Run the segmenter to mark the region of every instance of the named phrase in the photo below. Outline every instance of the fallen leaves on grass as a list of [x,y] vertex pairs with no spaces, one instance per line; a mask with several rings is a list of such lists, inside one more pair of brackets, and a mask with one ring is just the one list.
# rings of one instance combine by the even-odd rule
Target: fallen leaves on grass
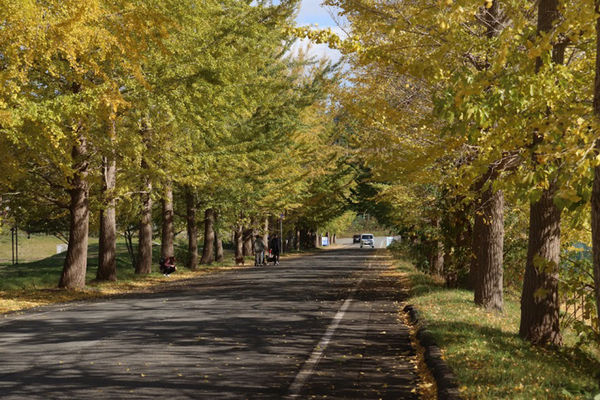
[[[399,303],[398,319],[409,328],[411,343],[416,353],[415,355],[407,355],[411,362],[413,363],[419,377],[418,387],[411,390],[414,393],[419,393],[421,400],[433,400],[437,399],[437,385],[434,378],[425,362],[424,355],[424,348],[419,343],[416,337],[416,333],[417,329],[410,321],[407,314],[403,310],[405,304]],[[393,280],[395,283],[395,289],[407,295],[410,287],[410,282],[405,274],[393,267],[390,263],[390,268],[383,271],[380,276]],[[383,330],[382,334],[387,333]]]
[[465,399],[517,399],[521,400],[542,399],[591,399],[598,393],[598,382],[595,376],[599,363],[591,354],[573,348],[572,333],[564,329],[565,345],[562,349],[551,349],[535,347],[518,337],[520,302],[510,299],[505,300],[505,311],[501,314],[487,311],[473,304],[472,292],[459,289],[448,289],[403,261],[397,261],[398,269],[406,275],[409,284],[413,288],[410,302],[417,307],[443,352],[443,357],[456,374],[460,383],[461,396]]

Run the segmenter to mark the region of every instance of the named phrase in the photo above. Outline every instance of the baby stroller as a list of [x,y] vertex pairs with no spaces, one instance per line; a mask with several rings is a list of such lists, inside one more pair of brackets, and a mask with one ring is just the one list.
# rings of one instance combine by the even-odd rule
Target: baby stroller
[[274,256],[273,255],[271,250],[270,249],[267,255],[266,253],[265,260],[265,265],[269,263],[269,262],[273,262],[273,265],[275,265],[275,261],[276,261]]

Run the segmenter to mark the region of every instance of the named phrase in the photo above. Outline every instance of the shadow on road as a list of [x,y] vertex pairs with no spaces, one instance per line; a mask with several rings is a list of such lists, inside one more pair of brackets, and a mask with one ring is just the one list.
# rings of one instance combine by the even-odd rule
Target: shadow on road
[[[280,266],[241,269],[190,282],[186,287],[176,291],[128,296],[111,300],[47,308],[40,312],[30,312],[8,317],[0,323],[2,334],[0,338],[0,389],[3,399],[98,398],[152,398],[162,396],[177,398],[280,398],[285,395],[295,375],[319,341],[343,300],[347,297],[361,275],[366,285],[355,293],[357,307],[350,310],[348,324],[340,326],[340,347],[332,346],[332,352],[353,354],[355,348],[370,349],[378,354],[389,354],[405,348],[406,337],[379,337],[365,326],[382,318],[389,324],[392,301],[401,299],[393,286],[384,282],[379,285],[373,274],[379,267],[372,251],[341,249],[288,260]],[[339,368],[334,357],[323,362],[323,371]],[[360,377],[363,367],[349,364],[346,371]],[[388,384],[405,387],[406,379],[395,382],[388,373]],[[316,380],[307,387],[322,387]],[[385,362],[391,372],[392,359]]]

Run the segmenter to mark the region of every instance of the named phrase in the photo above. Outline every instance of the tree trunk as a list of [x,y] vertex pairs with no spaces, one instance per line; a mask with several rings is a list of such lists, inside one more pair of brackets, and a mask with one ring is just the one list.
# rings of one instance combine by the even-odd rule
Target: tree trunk
[[[430,258],[430,273],[435,276],[443,277],[444,259],[444,252],[443,241],[438,237],[436,240],[432,241],[432,248]],[[431,221],[433,225],[436,229],[436,234],[439,234],[440,228],[440,220],[438,216]]]
[[[503,204],[503,193],[491,193],[494,180],[498,177],[499,171],[492,165],[478,183],[476,189],[479,200],[476,204],[479,209],[475,211],[469,277],[469,288],[474,290],[474,302],[488,309],[502,310],[503,306],[502,294],[503,264],[502,252],[503,246],[503,210],[493,210],[494,206],[498,206],[497,202],[501,196]],[[489,8],[485,9],[483,17],[487,37],[491,39],[499,35],[502,28],[499,1],[494,0]],[[498,287],[500,288],[500,297],[491,293]],[[488,182],[490,189],[483,191],[483,185]],[[502,230],[501,235],[497,235],[497,228]],[[496,299],[493,304],[490,303],[492,296]],[[498,216],[502,221],[494,220]],[[491,281],[495,278],[500,281]],[[492,204],[487,203],[492,200]]]
[[127,249],[129,254],[132,268],[135,270],[137,264],[136,255],[134,250],[133,241],[133,237],[134,235],[133,230],[131,226],[128,226],[125,231],[124,235],[126,242]]
[[296,228],[295,230],[294,247],[295,250],[298,251],[300,250],[301,237],[301,233],[300,229]]
[[[142,157],[141,168],[146,174],[145,178],[144,191],[140,194],[141,202],[140,225],[138,239],[138,254],[135,274],[148,274],[152,272],[152,238],[153,234],[152,221],[152,181],[147,171],[148,165],[146,161]],[[146,119],[143,119],[140,132],[142,136],[142,141],[147,149],[151,142],[151,130],[148,125]]]
[[219,216],[218,212],[215,211],[214,216],[215,221],[214,225],[215,245],[215,262],[222,262],[224,258],[223,245],[222,240],[219,234],[218,229],[218,220]]
[[235,260],[237,265],[241,264],[241,260],[243,259],[244,255],[243,229],[243,227],[240,222],[240,224],[235,227],[234,235],[235,253]]
[[314,244],[314,239],[312,235],[312,232],[307,229],[303,228],[300,231],[300,248],[303,249],[307,249],[311,248]]
[[151,273],[152,267],[152,237],[153,233],[152,224],[152,197],[151,199],[152,184],[149,178],[146,179],[146,193],[141,193],[141,201],[142,205],[140,222],[140,226],[138,238],[138,252],[137,263],[135,273],[138,274],[147,274]]
[[105,202],[104,207],[100,212],[99,260],[96,279],[100,281],[114,281],[117,279],[116,272],[116,217],[114,196],[113,192],[116,186],[116,160],[112,157],[103,159],[103,193]]
[[243,244],[243,256],[251,256],[253,253],[253,245],[254,229],[250,227],[250,228],[243,229],[243,234],[242,238]]
[[[592,236],[593,258],[593,265],[595,294],[598,320],[600,328],[600,166],[595,166],[594,171],[593,188],[591,202]],[[600,121],[600,17],[596,18],[596,58],[593,107],[596,118]],[[596,16],[600,15],[600,0],[596,0],[595,5]],[[600,154],[600,139],[596,139],[595,145],[597,154]]]
[[263,242],[265,245],[265,252],[268,252],[269,246],[269,218],[267,217],[266,216],[264,220],[263,231]]
[[433,241],[433,247],[430,265],[431,269],[431,274],[437,276],[443,276],[444,260],[444,252],[443,243],[440,239]]
[[216,232],[215,234],[215,252],[216,250],[215,257],[215,261],[218,262],[222,262],[224,259],[224,255],[223,244],[222,240]]
[[504,228],[504,197],[502,191],[495,191],[490,187],[482,193],[480,208],[475,214],[473,241],[479,243],[475,246],[477,266],[475,285],[475,303],[489,310],[503,311],[503,250]]
[[187,267],[191,270],[196,270],[198,266],[198,231],[196,223],[196,210],[195,197],[192,189],[188,187],[185,191],[186,205],[186,218],[188,241],[188,252]]
[[538,345],[553,344],[559,346],[562,342],[559,325],[558,270],[560,259],[560,212],[554,204],[553,199],[555,190],[552,188],[543,192],[541,199],[530,206],[530,219],[528,252],[521,304],[521,313],[520,336]]
[[70,181],[72,186],[69,191],[70,199],[70,204],[69,208],[70,216],[70,224],[68,246],[67,253],[59,283],[59,288],[81,288],[85,287],[85,281],[87,265],[88,236],[89,226],[89,186],[87,180],[89,163],[88,162],[87,142],[84,136],[80,134],[78,138],[78,143],[73,145],[72,150],[73,167],[75,172]]
[[212,264],[214,257],[213,253],[215,236],[214,231],[214,217],[215,217],[213,208],[209,208],[205,210],[204,228],[204,239],[203,252],[202,257],[200,261],[201,264]]
[[443,263],[443,276],[448,287],[457,287],[461,284],[467,285],[472,262],[472,249],[473,239],[472,224],[468,216],[473,205],[470,203],[464,205],[462,197],[451,200],[451,204],[455,205],[455,210],[445,214],[443,219],[444,231],[444,244],[443,246],[446,251]]
[[[553,200],[556,188],[553,182],[549,188],[544,190],[540,199],[530,205],[530,219],[528,253],[521,303],[521,319],[519,335],[537,345],[562,345],[559,323],[558,271],[560,259],[560,212],[555,205]],[[559,16],[557,0],[540,0],[538,7],[538,33],[545,32],[550,32]],[[552,63],[561,65],[564,61],[564,54],[566,43],[555,43],[552,49]],[[537,146],[542,143],[543,137],[538,131],[533,133],[533,145]],[[541,57],[536,60],[536,72],[540,72],[543,62]],[[535,163],[535,153],[533,157]]]
[[174,256],[174,246],[173,209],[173,193],[171,184],[169,183],[166,187],[164,196],[161,202],[162,204],[162,224],[161,257],[165,259]]

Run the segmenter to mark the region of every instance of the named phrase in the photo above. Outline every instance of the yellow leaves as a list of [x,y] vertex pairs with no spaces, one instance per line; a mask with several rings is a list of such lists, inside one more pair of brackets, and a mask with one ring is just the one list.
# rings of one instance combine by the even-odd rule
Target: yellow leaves
[[485,8],[490,9],[493,5],[494,0],[485,0]]
[[565,200],[570,203],[576,203],[580,201],[581,199],[576,190],[573,189],[568,187],[563,187],[557,192],[556,196],[557,198]]
[[527,55],[530,59],[534,59],[540,57],[541,55],[543,50],[539,47],[535,46],[532,46],[527,53]]

